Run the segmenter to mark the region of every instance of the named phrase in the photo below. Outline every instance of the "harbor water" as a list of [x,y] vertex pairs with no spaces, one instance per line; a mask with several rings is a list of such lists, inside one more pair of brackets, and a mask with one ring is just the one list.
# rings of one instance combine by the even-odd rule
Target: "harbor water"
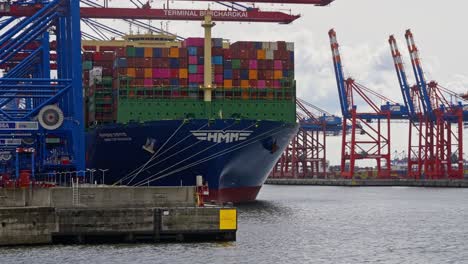
[[114,263],[258,263],[468,263],[468,189],[461,189],[394,187],[368,187],[280,186],[265,185],[262,189],[257,202],[239,206],[239,228],[236,242],[216,243],[121,244],[93,245],[61,245],[30,247],[0,248],[0,263]]

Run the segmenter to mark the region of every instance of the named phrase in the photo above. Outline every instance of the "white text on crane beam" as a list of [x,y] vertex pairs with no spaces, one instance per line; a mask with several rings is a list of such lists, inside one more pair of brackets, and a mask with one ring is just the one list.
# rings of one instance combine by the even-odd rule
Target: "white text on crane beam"
[[244,11],[222,11],[216,10],[218,11],[209,10],[211,11],[203,10],[169,10],[165,9],[163,13],[167,16],[178,16],[199,17],[203,17],[208,14],[209,14],[210,12],[213,17],[220,17],[241,18],[247,18],[248,16],[248,12]]

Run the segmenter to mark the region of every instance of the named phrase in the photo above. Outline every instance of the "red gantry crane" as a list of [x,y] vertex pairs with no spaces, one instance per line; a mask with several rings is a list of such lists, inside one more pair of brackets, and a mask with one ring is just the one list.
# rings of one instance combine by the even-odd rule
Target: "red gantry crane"
[[326,137],[329,135],[338,135],[341,131],[341,125],[342,119],[329,113],[322,109],[300,98],[296,98],[297,113],[296,114],[300,127],[298,132],[280,158],[270,175],[271,178],[314,178],[327,176],[326,145]]
[[[390,176],[391,168],[390,158],[391,152],[390,123],[391,119],[406,119],[408,112],[405,106],[401,105],[358,83],[352,78],[345,79],[343,71],[342,60],[340,55],[339,46],[335,31],[331,28],[329,35],[338,90],[341,108],[343,116],[341,167],[341,176],[345,178],[352,178],[356,177],[355,164],[357,160],[376,160],[377,177],[382,178],[386,178]],[[379,106],[376,100],[385,101],[384,105]],[[351,124],[350,133],[348,133],[347,124],[348,120]],[[363,107],[358,111],[358,103],[364,103]],[[360,125],[361,131],[357,132]]]
[[425,147],[421,150],[423,151],[424,171],[419,177],[433,179],[450,178],[463,179],[463,119],[468,120],[468,114],[467,102],[457,94],[441,86],[435,81],[426,82],[418,49],[415,43],[413,33],[408,29],[405,35],[409,52],[411,56],[411,61],[417,85],[421,91],[423,106],[425,110]]

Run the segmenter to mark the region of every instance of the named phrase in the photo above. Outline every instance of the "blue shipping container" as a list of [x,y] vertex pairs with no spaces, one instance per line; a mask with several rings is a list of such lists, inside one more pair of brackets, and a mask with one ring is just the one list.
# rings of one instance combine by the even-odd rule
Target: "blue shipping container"
[[212,64],[217,65],[222,65],[223,63],[223,57],[221,56],[213,56],[212,59]]
[[195,47],[188,47],[188,55],[191,56],[196,56],[197,54],[197,48]]
[[230,69],[225,69],[224,72],[224,79],[232,79],[232,70]]
[[161,48],[153,48],[153,56],[154,58],[158,58],[162,57],[162,52]]
[[144,57],[144,48],[140,47],[136,47],[135,50],[135,57]]
[[174,68],[175,69],[179,68],[179,60],[176,58],[170,58],[170,68]]

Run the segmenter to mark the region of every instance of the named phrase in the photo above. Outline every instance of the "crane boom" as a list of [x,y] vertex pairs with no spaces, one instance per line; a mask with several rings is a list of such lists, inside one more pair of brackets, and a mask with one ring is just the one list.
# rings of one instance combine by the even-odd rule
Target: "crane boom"
[[412,65],[414,73],[417,83],[417,85],[420,91],[419,91],[422,96],[422,105],[424,112],[433,118],[433,110],[428,90],[428,86],[426,81],[422,67],[418,49],[415,43],[413,33],[408,29],[405,34],[406,39],[408,48],[411,58]]
[[[277,11],[272,11],[264,12],[255,7],[244,11],[234,10],[202,10],[180,9],[165,9],[143,8],[121,8],[99,7],[80,7],[80,13],[82,18],[91,18],[112,19],[116,18],[123,19],[144,19],[167,20],[195,20],[199,21],[203,20],[205,15],[210,14],[215,21],[257,22],[270,22],[275,23],[288,24],[299,18],[301,15],[293,15]],[[21,17],[34,15],[41,6],[39,5],[13,5],[0,11],[0,16],[8,16]]]
[[410,117],[415,117],[415,109],[412,96],[411,98],[411,90],[410,92],[411,87],[409,86],[406,73],[402,59],[395,37],[392,34],[389,38],[389,42],[392,55],[394,61],[395,67],[401,90],[405,105],[408,107]]
[[330,40],[331,48],[333,56],[335,75],[337,83],[338,91],[342,113],[343,117],[347,117],[350,115],[349,110],[349,104],[347,98],[345,81],[343,71],[339,49],[339,45],[337,41],[336,33],[334,29],[332,29],[328,32]]

